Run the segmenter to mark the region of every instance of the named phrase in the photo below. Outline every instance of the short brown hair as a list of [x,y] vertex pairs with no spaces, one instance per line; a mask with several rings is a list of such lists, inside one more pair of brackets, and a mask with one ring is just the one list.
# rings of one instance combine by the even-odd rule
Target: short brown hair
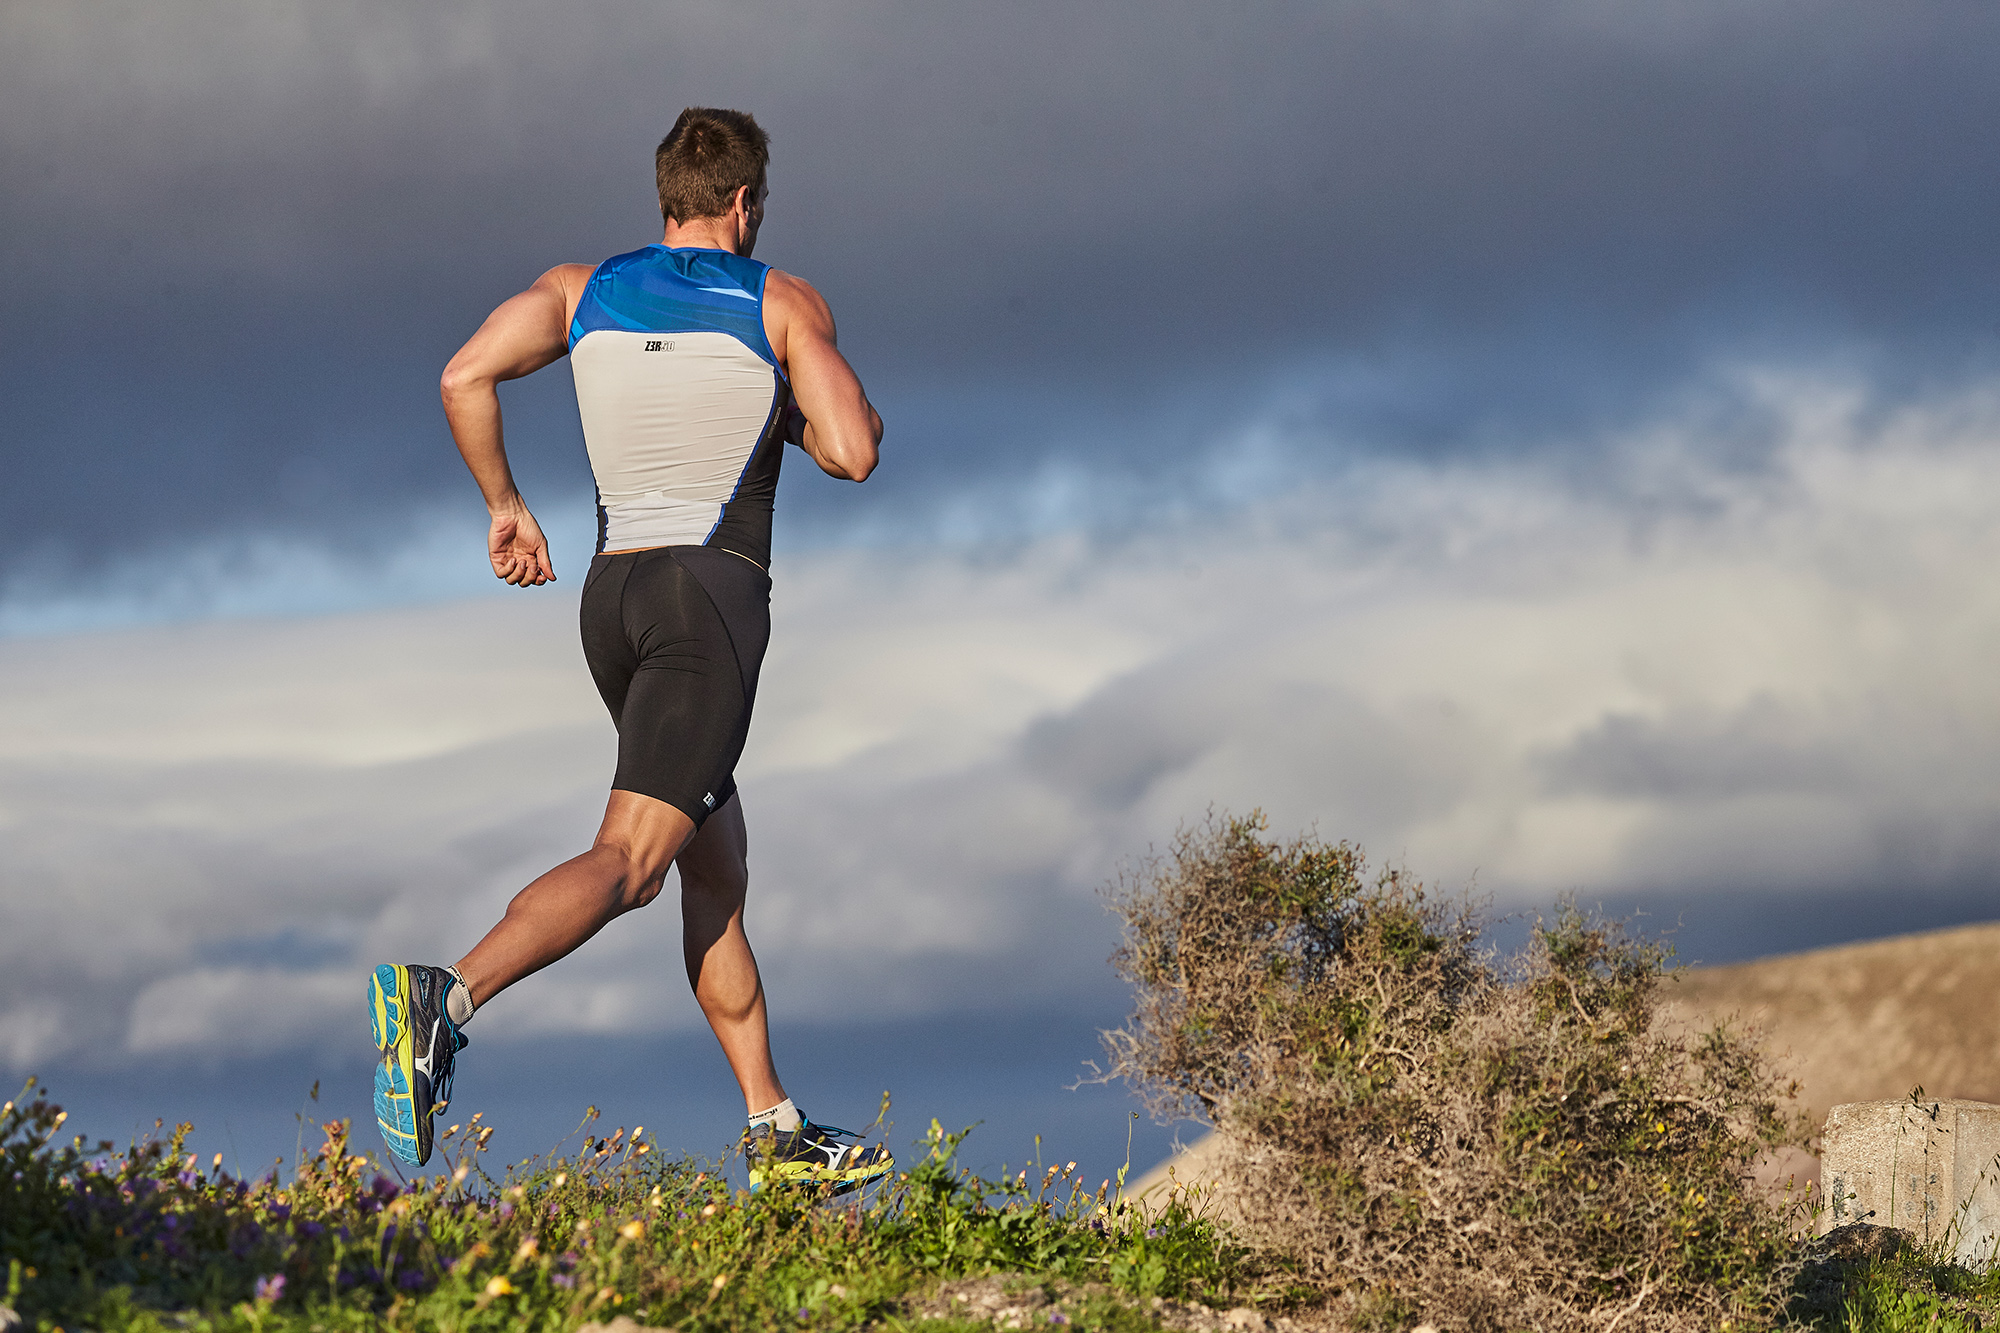
[[750,114],[733,110],[693,107],[684,110],[656,150],[656,180],[663,219],[682,223],[727,213],[738,189],[748,186],[754,194],[764,188],[769,157],[769,138]]

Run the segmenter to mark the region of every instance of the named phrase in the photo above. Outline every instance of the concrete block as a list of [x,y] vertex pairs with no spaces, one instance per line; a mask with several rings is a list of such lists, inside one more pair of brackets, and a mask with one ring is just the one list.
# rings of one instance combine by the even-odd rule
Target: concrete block
[[1825,1202],[1818,1221],[1821,1234],[1857,1220],[1897,1228],[1922,1244],[1947,1246],[1954,1260],[1969,1267],[1987,1267],[2000,1257],[2000,1106],[1961,1100],[1908,1099],[1840,1104],[1830,1110],[1823,1135],[1821,1179]]

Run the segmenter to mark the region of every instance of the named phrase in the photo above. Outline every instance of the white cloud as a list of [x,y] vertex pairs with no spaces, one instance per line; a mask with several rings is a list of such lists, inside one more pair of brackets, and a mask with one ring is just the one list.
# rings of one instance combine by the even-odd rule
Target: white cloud
[[[1988,679],[2000,645],[2000,534],[1987,513],[2000,485],[2000,403],[1964,398],[1880,420],[1825,385],[1774,380],[1759,391],[1790,434],[1771,462],[1734,474],[1674,427],[1611,442],[1615,499],[1518,466],[1380,466],[1258,512],[1108,545],[1056,538],[1001,558],[931,549],[790,554],[777,568],[776,631],[742,779],[752,838],[752,929],[780,1017],[877,1014],[1045,999],[1101,986],[1107,929],[1092,895],[1118,865],[1210,806],[1264,806],[1281,832],[1315,824],[1452,889],[1476,878],[1505,902],[1657,884],[1768,888],[1959,883],[2000,869],[2000,701]],[[585,845],[601,805],[613,739],[575,648],[570,595],[546,591],[447,607],[291,622],[213,624],[0,643],[0,1055],[20,1067],[75,1049],[203,1050],[236,1014],[258,1012],[260,1043],[359,1042],[361,978],[377,959],[456,957],[530,877]],[[691,1025],[671,894],[482,1014],[484,1033],[649,1029]]]

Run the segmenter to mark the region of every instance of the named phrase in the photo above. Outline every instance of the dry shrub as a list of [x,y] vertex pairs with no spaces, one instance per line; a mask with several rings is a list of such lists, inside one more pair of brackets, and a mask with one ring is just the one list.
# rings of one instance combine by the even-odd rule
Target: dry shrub
[[1749,1159],[1802,1133],[1781,1109],[1789,1095],[1751,1042],[1725,1027],[1692,1034],[1655,1019],[1665,951],[1566,907],[1537,926],[1523,955],[1503,965],[1477,947],[1479,923],[1471,909],[1428,901],[1421,886],[1393,872],[1371,878],[1356,847],[1267,840],[1261,814],[1183,832],[1167,857],[1114,884],[1109,895],[1127,930],[1114,964],[1137,992],[1128,1027],[1106,1035],[1114,1072],[1147,1093],[1156,1115],[1205,1118],[1223,1135],[1226,1206],[1275,1271],[1361,1328],[1399,1328],[1423,1320],[1447,1329],[1664,1330],[1762,1327],[1778,1322],[1791,1271],[1783,1212],[1745,1177]]

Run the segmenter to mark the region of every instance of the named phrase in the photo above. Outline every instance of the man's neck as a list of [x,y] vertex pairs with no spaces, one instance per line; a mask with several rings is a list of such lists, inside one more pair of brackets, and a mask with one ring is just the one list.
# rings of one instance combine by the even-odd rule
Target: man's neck
[[670,248],[694,248],[722,250],[732,254],[740,254],[739,229],[732,214],[720,217],[695,219],[683,225],[669,218],[664,229],[663,244]]

